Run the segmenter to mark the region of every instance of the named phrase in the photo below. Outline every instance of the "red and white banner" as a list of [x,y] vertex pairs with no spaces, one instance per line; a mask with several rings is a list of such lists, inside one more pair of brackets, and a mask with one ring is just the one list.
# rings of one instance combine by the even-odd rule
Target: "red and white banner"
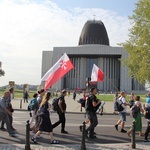
[[53,68],[50,68],[42,78],[41,81],[45,81],[45,85],[44,88],[45,90],[52,86],[55,83],[61,78],[70,70],[73,68],[74,68],[74,67],[71,61],[66,53],[64,53],[60,59],[54,64],[55,65],[51,67]]
[[104,80],[104,74],[94,63],[93,66],[91,76],[91,82],[103,82]]

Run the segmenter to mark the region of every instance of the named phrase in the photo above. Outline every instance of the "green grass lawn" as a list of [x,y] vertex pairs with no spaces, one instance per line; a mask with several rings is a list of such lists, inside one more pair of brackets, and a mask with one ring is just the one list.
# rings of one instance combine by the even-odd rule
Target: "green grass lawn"
[[[114,94],[101,94],[97,95],[97,98],[101,100],[108,101],[113,101],[114,99]],[[145,102],[146,97],[145,94],[135,94],[141,97],[141,102]],[[127,101],[129,101],[129,96],[131,95],[127,95],[126,98]]]
[[[17,98],[23,98],[23,90],[21,90],[15,89],[14,92],[14,97]],[[37,91],[29,91],[29,97],[32,98],[34,93]],[[0,89],[0,97],[2,97],[5,90],[6,89]]]

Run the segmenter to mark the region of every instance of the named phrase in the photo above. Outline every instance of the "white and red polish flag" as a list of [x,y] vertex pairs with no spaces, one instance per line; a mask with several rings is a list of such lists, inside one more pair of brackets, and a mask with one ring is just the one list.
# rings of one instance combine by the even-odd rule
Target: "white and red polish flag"
[[103,82],[104,80],[104,74],[94,63],[93,66],[91,76],[91,82]]
[[54,66],[51,67],[42,78],[41,81],[45,81],[45,84],[44,88],[45,90],[52,86],[55,83],[61,78],[70,70],[73,68],[74,68],[74,67],[71,61],[66,53],[64,53],[61,57],[54,65]]

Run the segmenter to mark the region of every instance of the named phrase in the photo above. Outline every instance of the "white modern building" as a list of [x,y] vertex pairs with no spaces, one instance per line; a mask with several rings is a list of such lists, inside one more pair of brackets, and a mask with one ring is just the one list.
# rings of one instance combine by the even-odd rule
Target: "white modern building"
[[109,91],[109,90],[113,91],[122,90],[128,91],[135,90],[144,90],[144,87],[139,84],[136,80],[128,76],[127,67],[123,66],[122,62],[119,60],[126,58],[127,54],[125,50],[121,47],[113,47],[109,46],[109,39],[104,25],[103,22],[94,20],[90,21],[90,20],[85,23],[85,24],[82,30],[81,34],[79,38],[79,45],[74,47],[54,47],[52,51],[43,51],[42,58],[42,76],[55,64],[62,55],[64,53],[66,53],[72,61],[73,65],[74,63],[75,68],[70,71],[60,80],[54,85],[53,84],[52,88],[57,89],[61,89],[65,88],[72,89],[78,89],[76,88],[85,89],[86,87],[86,79],[91,76],[91,75],[93,64],[95,64],[105,73],[104,82],[99,82],[96,87],[100,90],[105,91]]

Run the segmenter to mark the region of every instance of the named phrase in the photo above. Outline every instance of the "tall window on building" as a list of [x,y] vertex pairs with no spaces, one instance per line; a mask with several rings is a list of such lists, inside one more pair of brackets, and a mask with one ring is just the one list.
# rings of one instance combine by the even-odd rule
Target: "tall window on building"
[[87,58],[86,61],[86,73],[87,77],[86,75],[87,79],[89,77],[91,77],[92,67],[93,69],[93,64],[97,64],[96,65],[98,64],[98,59],[96,58]]

